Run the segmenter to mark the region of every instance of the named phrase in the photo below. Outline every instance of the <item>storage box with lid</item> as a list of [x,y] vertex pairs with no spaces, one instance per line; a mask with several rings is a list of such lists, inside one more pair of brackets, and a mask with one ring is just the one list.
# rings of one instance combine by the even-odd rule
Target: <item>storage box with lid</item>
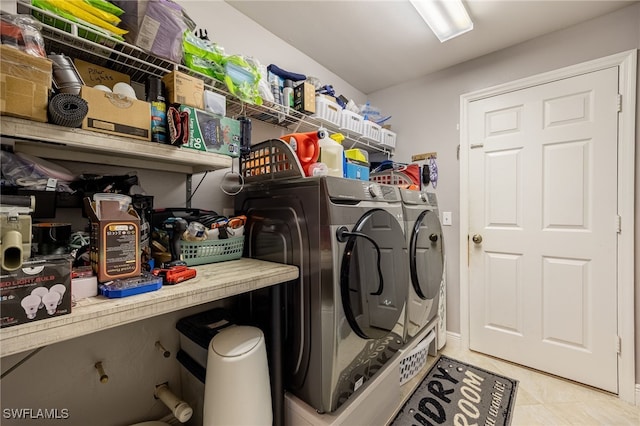
[[11,46],[0,45],[0,114],[7,115],[43,122],[47,122],[47,116],[48,98],[52,80],[52,62],[48,59],[31,55]]

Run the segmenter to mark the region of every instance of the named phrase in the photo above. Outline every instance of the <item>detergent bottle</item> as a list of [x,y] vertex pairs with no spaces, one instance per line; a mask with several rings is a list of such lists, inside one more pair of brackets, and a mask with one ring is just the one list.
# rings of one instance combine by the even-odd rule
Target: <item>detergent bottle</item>
[[327,165],[329,176],[344,177],[344,149],[341,143],[337,141],[342,139],[328,136],[328,132],[324,132],[326,133],[325,137],[319,140],[318,143],[320,150],[320,154],[319,161]]
[[318,141],[328,137],[328,131],[321,129],[320,130],[311,132],[292,133],[280,137],[280,139],[289,144],[296,154],[306,176],[311,176],[313,175],[310,170],[310,166],[318,161],[320,151]]

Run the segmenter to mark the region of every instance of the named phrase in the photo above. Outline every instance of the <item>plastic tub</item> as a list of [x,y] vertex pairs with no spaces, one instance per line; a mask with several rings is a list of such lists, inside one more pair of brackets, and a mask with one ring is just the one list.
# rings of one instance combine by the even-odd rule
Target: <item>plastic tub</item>
[[363,121],[363,138],[377,144],[381,144],[381,133],[382,129],[380,125],[368,120]]
[[316,96],[316,109],[315,118],[320,121],[334,126],[340,126],[342,109],[339,105],[331,100],[324,96]]
[[363,135],[363,124],[364,120],[363,116],[348,110],[344,109],[341,113],[341,118],[340,129],[350,134],[357,135]]

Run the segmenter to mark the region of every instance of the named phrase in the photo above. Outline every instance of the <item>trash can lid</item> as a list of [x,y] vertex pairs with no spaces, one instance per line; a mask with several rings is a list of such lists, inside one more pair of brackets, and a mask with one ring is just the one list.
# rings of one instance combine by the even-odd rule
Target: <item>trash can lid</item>
[[211,343],[211,349],[215,351],[218,355],[225,357],[234,357],[243,355],[251,351],[258,346],[263,338],[263,333],[259,328],[250,326],[231,326],[221,331],[212,338]]

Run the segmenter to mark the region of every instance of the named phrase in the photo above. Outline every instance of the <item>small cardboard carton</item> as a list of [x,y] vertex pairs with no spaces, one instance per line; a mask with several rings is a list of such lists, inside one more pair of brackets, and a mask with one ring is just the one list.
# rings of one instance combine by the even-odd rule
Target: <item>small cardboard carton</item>
[[82,86],[81,97],[88,103],[89,111],[82,123],[82,129],[91,130],[104,133],[150,141],[151,137],[151,114],[150,103],[99,90],[88,86]]
[[239,121],[234,119],[209,113],[205,111],[186,106],[180,106],[180,112],[187,112],[189,119],[188,125],[189,137],[189,143],[180,146],[187,148],[203,151],[217,153],[234,157],[239,157],[241,137],[241,126]]
[[11,271],[2,270],[0,278],[0,328],[12,326],[71,313],[71,272],[72,258],[68,256],[45,256],[31,258],[23,263],[21,268]]
[[314,114],[316,111],[315,87],[311,84],[307,82],[303,82],[294,87],[294,103],[293,108],[297,111],[301,112],[305,114]]
[[0,45],[0,114],[19,117],[35,121],[47,122],[47,116],[48,98],[52,80],[52,63],[49,59],[33,56],[7,45]]
[[179,104],[189,106],[200,109],[204,109],[204,82],[200,79],[178,71],[174,71],[165,75],[163,79],[167,93],[167,104]]
[[121,204],[116,200],[103,200],[98,203],[92,201],[87,196],[84,201],[86,211],[91,223],[90,240],[90,253],[91,265],[100,283],[120,278],[126,278],[141,275],[140,219],[136,211],[131,207],[126,211],[121,210]]
[[92,87],[99,85],[103,85],[113,89],[113,86],[117,83],[122,82],[130,84],[130,76],[101,66],[78,59],[74,59],[74,64],[83,80],[85,85]]

